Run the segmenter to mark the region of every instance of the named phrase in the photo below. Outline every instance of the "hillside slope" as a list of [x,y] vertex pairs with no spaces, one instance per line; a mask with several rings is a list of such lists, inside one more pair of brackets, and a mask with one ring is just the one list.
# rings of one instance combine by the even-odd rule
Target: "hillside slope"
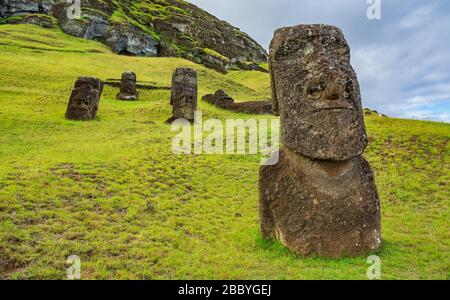
[[[82,74],[115,79],[127,68],[136,72],[138,79],[168,85],[173,69],[179,66],[195,67],[199,72],[199,96],[223,88],[238,100],[259,99],[267,90],[269,79],[266,73],[239,71],[224,75],[182,59],[117,56],[102,44],[65,35],[57,30],[48,30],[32,25],[0,25],[0,207],[0,278],[33,279],[65,279],[67,266],[65,262],[69,254],[81,257],[81,279],[366,279],[367,257],[331,260],[314,257],[297,258],[277,243],[262,240],[258,227],[258,155],[209,155],[175,156],[170,149],[174,133],[164,121],[171,115],[168,90],[141,91],[139,102],[115,101],[116,88],[106,86],[100,105],[98,120],[90,122],[66,121],[64,115],[71,89],[76,78]],[[448,233],[449,207],[450,124],[383,118],[374,115],[366,118],[370,144],[365,155],[373,167],[381,199],[383,245],[380,253],[383,279],[448,279],[450,244]],[[222,110],[200,101],[199,106],[204,118],[275,118],[237,114]]]
[[0,0],[0,23],[27,23],[40,25],[48,28],[58,26],[66,33],[78,37],[100,41],[110,46],[113,51],[120,54],[143,56],[166,56],[181,57],[217,70],[224,72],[231,67],[237,67],[243,69],[262,69],[259,63],[265,63],[267,59],[266,51],[255,41],[246,34],[224,21],[220,20],[203,10],[183,0],[82,0],[81,5],[81,17],[73,19],[68,18],[69,4],[63,0]]

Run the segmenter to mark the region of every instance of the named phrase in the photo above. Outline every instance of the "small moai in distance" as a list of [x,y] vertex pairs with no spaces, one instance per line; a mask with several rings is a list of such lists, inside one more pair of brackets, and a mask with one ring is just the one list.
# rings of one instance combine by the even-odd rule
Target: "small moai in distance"
[[194,114],[197,108],[198,85],[197,80],[197,75],[196,70],[189,68],[177,68],[173,73],[171,90],[171,94],[170,103],[172,106],[172,112],[173,116],[167,121],[170,122],[177,119],[185,119],[192,122],[194,119]]
[[92,77],[79,77],[75,83],[74,87],[71,94],[66,112],[65,117],[70,120],[92,120],[96,118],[97,113],[100,99],[103,89],[103,82],[99,79]]
[[208,94],[202,97],[202,100],[221,108],[226,108],[234,104],[234,99],[227,94],[223,90],[219,89],[213,94]]
[[278,164],[261,166],[259,175],[260,223],[262,233],[265,238],[278,240],[298,255],[317,255],[335,258],[368,254],[377,250],[381,243],[380,222],[380,204],[373,174],[369,164],[362,156],[367,144],[359,86],[356,75],[350,64],[350,49],[340,29],[334,26],[320,25],[298,25],[277,30],[270,46],[270,62],[273,109],[275,114],[280,116],[281,126],[281,145]]
[[122,74],[121,78],[120,89],[120,94],[119,92],[116,96],[117,101],[118,100],[133,101],[138,100],[138,93],[136,87],[136,75],[134,72],[128,71]]

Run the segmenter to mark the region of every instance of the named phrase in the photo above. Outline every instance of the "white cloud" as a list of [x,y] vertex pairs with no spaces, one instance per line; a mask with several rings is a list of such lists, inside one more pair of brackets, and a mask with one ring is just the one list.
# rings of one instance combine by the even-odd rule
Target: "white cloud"
[[422,6],[416,9],[409,14],[401,20],[400,24],[404,27],[409,29],[417,27],[423,24],[433,17],[434,12],[437,7],[436,3],[435,3],[431,5]]

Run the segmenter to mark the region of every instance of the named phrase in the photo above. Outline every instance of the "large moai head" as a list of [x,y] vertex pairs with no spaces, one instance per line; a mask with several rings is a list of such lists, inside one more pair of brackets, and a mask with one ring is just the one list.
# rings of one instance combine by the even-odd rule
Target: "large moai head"
[[99,79],[92,77],[79,77],[76,82],[71,94],[68,105],[67,110],[65,115],[67,119],[74,120],[92,120],[96,118],[97,113],[100,99],[103,89],[103,82]]
[[350,63],[350,49],[340,29],[334,26],[322,25],[298,25],[298,26],[282,28],[276,31],[270,47],[270,63],[272,87],[272,97],[274,113],[280,116],[282,127],[281,131],[282,143],[291,150],[307,157],[314,159],[338,161],[347,160],[362,154],[367,144],[367,139],[365,130],[359,85],[356,75]]
[[122,73],[120,88],[120,92],[121,93],[117,94],[116,99],[121,100],[137,100],[138,96],[136,86],[136,74],[133,72],[129,71]]
[[173,107],[173,117],[176,119],[185,119],[190,121],[194,120],[194,114],[197,108],[197,97],[198,93],[197,82],[197,74],[195,70],[190,68],[177,68],[174,72],[172,77],[171,98],[170,102]]

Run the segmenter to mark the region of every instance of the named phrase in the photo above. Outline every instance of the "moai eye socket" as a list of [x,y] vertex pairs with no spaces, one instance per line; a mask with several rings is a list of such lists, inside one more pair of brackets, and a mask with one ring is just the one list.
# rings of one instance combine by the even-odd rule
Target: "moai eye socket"
[[348,82],[347,80],[346,89],[345,87],[346,92],[351,93],[355,92],[354,91],[354,88],[353,83],[349,80]]
[[345,91],[344,95],[346,99],[352,98],[351,97],[354,91],[354,87],[352,81],[350,80],[348,80],[345,86]]
[[321,97],[322,93],[325,89],[326,88],[326,84],[323,82],[311,82],[307,89],[307,97],[311,98],[312,99],[317,99]]

